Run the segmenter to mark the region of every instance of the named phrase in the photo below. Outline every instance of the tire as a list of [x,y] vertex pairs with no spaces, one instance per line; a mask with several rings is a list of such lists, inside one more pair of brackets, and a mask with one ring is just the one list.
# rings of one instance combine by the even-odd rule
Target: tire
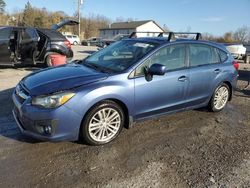
[[73,45],[77,45],[78,44],[75,40],[73,43]]
[[[99,103],[92,108],[87,114],[84,119],[81,126],[80,137],[83,140],[88,144],[93,145],[101,145],[106,144],[114,140],[120,133],[124,125],[125,120],[124,113],[121,107],[116,103],[112,101],[106,100]],[[110,119],[107,118],[109,117]]]
[[32,56],[32,64],[35,65],[37,64],[36,60],[37,56],[38,56],[36,51],[33,51]]
[[48,67],[52,67],[52,64],[50,56],[52,54],[48,55],[47,55],[45,59],[45,65]]
[[50,55],[57,55],[60,53],[52,52],[50,54],[49,52],[46,56],[45,54],[45,58],[44,62],[45,66],[50,67],[52,67],[52,63],[51,60]]
[[223,110],[227,103],[229,99],[230,94],[230,90],[228,86],[229,85],[222,83],[224,84],[219,85],[215,90],[213,95],[209,103],[209,109],[213,112],[218,112],[222,110]]
[[249,64],[250,62],[250,55],[246,55],[245,58],[244,62],[247,64]]

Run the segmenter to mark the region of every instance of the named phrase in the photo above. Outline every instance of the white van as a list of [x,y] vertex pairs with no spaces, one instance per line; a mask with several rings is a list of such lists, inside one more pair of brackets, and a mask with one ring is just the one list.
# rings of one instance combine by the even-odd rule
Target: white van
[[80,40],[79,36],[75,35],[63,35],[67,38],[68,42],[69,40],[71,44],[75,45],[80,44]]

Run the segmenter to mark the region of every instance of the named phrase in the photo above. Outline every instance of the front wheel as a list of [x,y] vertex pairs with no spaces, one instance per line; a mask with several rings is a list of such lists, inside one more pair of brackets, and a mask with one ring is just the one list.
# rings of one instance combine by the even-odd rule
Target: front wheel
[[87,114],[82,124],[81,136],[88,144],[93,145],[100,145],[108,143],[115,139],[118,136],[122,129],[124,125],[124,113],[121,107],[116,103],[112,101],[107,100],[100,103],[93,107]]
[[73,45],[77,45],[78,44],[75,40],[73,43]]
[[211,111],[216,112],[221,111],[226,105],[228,101],[230,93],[230,89],[229,89],[228,85],[224,84],[222,84],[216,88],[214,93],[210,101],[209,106],[211,110]]

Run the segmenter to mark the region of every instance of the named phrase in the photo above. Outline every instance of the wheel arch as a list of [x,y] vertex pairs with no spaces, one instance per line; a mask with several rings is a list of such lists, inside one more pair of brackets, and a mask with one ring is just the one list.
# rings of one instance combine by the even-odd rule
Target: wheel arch
[[119,105],[122,109],[124,113],[125,118],[125,122],[124,126],[125,128],[129,128],[131,123],[132,123],[132,122],[131,118],[132,119],[129,115],[129,110],[126,104],[122,101],[118,99],[114,98],[107,98],[100,100],[91,105],[83,116],[82,118],[80,127],[79,132],[79,138],[80,138],[82,130],[82,125],[85,119],[87,114],[96,106],[105,101],[110,101],[114,102]]
[[233,92],[232,85],[229,81],[224,81],[223,83],[227,85],[229,87],[230,91],[229,99],[227,100],[231,101],[232,99]]
[[226,80],[224,81],[223,81],[218,84],[217,84],[215,88],[213,88],[213,92],[210,98],[211,101],[211,97],[212,98],[214,93],[217,87],[218,88],[220,85],[225,84],[229,87],[230,92],[229,99],[227,100],[231,101],[232,100],[233,92],[233,88],[231,83],[229,83],[231,82]]

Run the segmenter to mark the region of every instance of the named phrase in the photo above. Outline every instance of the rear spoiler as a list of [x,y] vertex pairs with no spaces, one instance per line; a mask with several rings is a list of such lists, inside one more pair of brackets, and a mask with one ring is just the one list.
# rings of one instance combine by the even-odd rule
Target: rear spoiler
[[129,37],[130,38],[137,38],[137,33],[152,34],[158,34],[157,37],[164,37],[164,34],[168,35],[167,40],[169,41],[174,40],[179,37],[175,37],[177,36],[184,37],[184,38],[188,35],[195,35],[195,40],[201,40],[202,38],[202,37],[201,33],[191,32],[132,32]]

